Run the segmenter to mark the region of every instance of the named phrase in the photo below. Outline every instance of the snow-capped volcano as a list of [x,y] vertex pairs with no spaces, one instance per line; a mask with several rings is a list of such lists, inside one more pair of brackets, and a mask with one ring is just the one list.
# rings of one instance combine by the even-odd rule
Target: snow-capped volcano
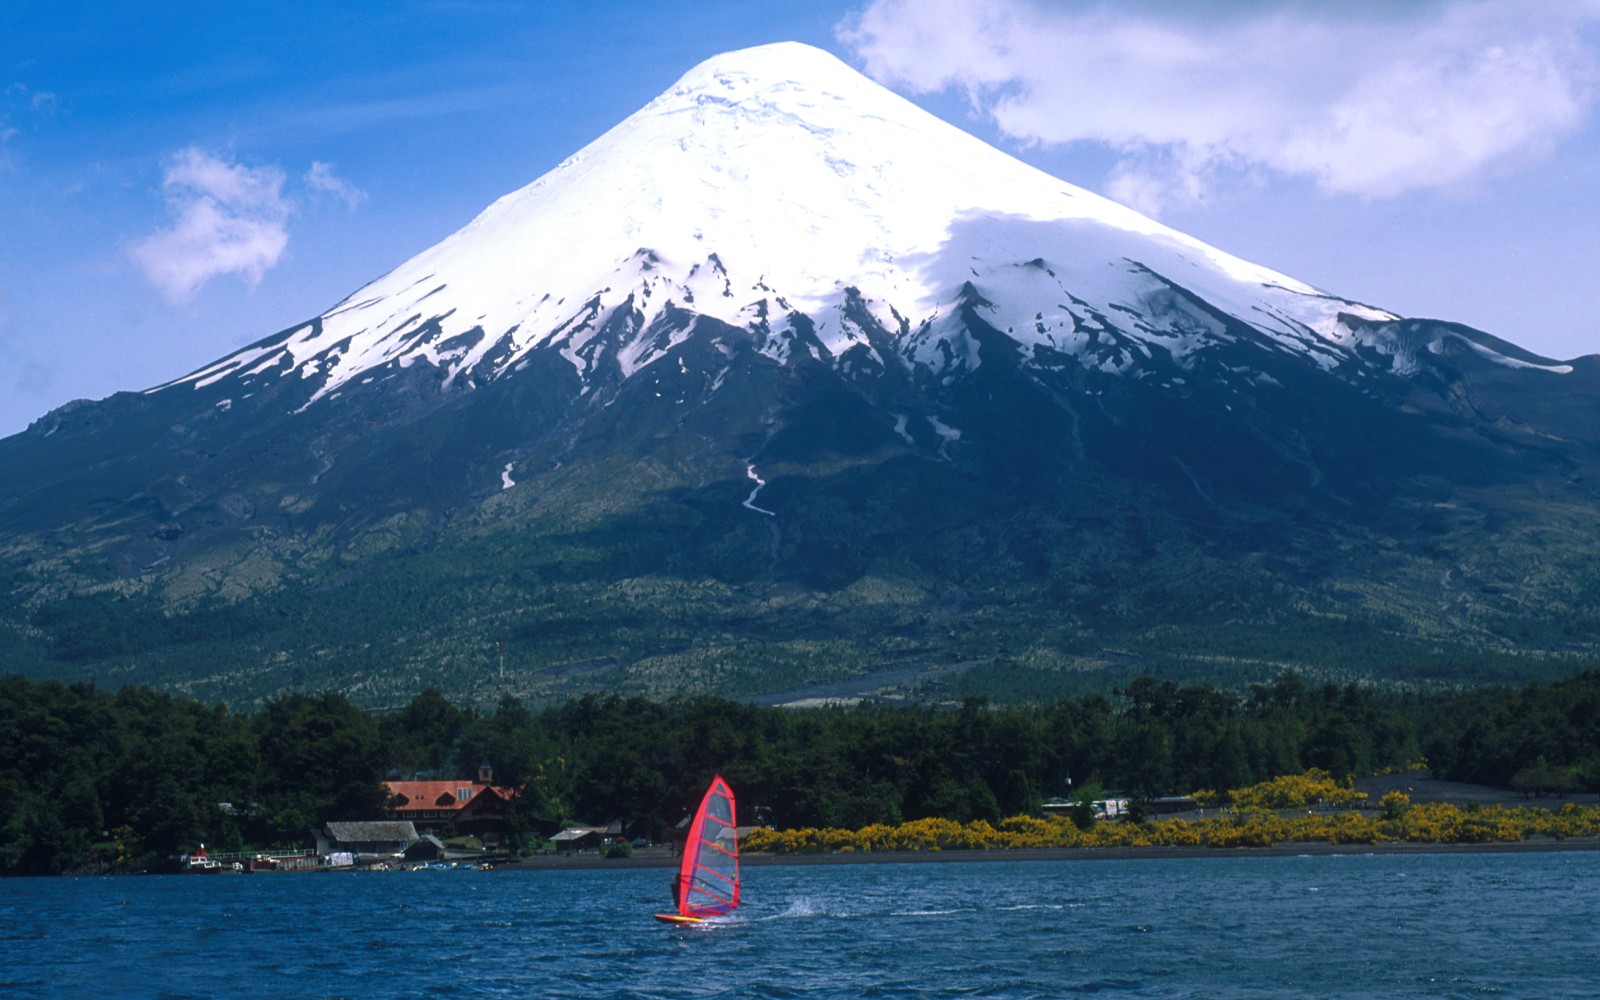
[[[178,383],[205,383],[223,376],[296,371],[316,385],[313,401],[376,369],[424,361],[440,367],[447,383],[497,379],[537,349],[557,349],[586,381],[610,365],[625,377],[659,359],[692,330],[682,315],[711,317],[759,338],[759,350],[781,360],[794,349],[795,318],[807,317],[808,348],[835,361],[859,346],[883,364],[971,367],[980,360],[958,315],[962,303],[978,301],[980,318],[1028,350],[1046,349],[1114,372],[1132,367],[1153,348],[1177,358],[1232,337],[1216,313],[1226,313],[1280,346],[1333,368],[1358,341],[1349,321],[1381,323],[1395,316],[1327,295],[1272,270],[1241,260],[1022,163],[917,108],[818,49],[786,42],[717,56],[692,70],[661,96],[538,180],[496,202],[464,229],[352,295],[314,322],[201,369]],[[861,329],[867,316],[893,337],[891,347]],[[624,319],[602,343],[595,339],[614,317]],[[656,324],[666,313],[681,318],[668,330]]]
[[921,111],[818,50],[786,43],[718,56],[534,183],[500,200],[460,231],[315,318],[155,389],[62,407],[1,444],[0,669],[45,672],[66,661],[227,697],[296,685],[336,687],[398,705],[430,681],[456,692],[481,673],[483,636],[507,633],[518,691],[552,694],[583,687],[760,691],[907,662],[948,665],[1014,656],[1016,672],[1078,670],[1077,649],[1162,632],[1154,647],[1224,662],[1243,642],[1260,663],[1302,662],[1283,622],[1311,623],[1405,657],[1414,637],[1470,649],[1597,633],[1600,611],[1594,486],[1600,479],[1600,357],[1555,363],[1462,325],[1390,315],[1246,262],[1026,165]]

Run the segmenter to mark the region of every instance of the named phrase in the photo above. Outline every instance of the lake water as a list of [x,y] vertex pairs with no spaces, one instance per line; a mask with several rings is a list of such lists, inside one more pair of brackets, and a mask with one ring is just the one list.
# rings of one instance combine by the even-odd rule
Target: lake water
[[731,918],[687,930],[658,924],[649,914],[665,908],[670,873],[664,870],[333,873],[8,880],[0,882],[0,995],[28,997],[233,997],[1018,998],[1099,995],[1114,997],[1600,997],[1600,853],[1393,855],[746,867],[743,907]]

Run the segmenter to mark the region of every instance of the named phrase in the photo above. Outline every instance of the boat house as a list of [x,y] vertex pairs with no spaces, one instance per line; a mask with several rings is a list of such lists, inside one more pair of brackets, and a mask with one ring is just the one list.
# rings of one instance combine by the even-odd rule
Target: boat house
[[346,822],[330,821],[319,831],[315,831],[317,854],[324,857],[339,853],[348,853],[354,856],[373,856],[392,857],[400,854],[419,839],[415,826],[410,821],[389,821]]
[[558,853],[569,853],[598,850],[609,845],[622,832],[622,825],[619,819],[604,827],[596,827],[590,826],[565,828],[550,838]]

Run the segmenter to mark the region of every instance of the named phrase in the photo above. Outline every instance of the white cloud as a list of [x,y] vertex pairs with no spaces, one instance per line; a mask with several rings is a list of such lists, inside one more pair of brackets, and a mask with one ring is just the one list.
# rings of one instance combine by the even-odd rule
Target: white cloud
[[307,188],[313,191],[331,195],[343,202],[348,210],[352,211],[367,199],[367,193],[349,182],[337,176],[332,165],[321,161],[313,161],[303,180]]
[[174,304],[188,302],[211,278],[237,273],[253,288],[280,259],[288,244],[287,220],[294,205],[281,194],[286,175],[275,166],[245,167],[190,147],[177,154],[167,165],[163,184],[165,196],[174,219],[172,225],[131,246],[128,252],[149,280]]
[[56,93],[44,91],[32,91],[26,84],[12,83],[0,91],[0,167],[7,167],[11,163],[6,157],[6,149],[13,139],[22,134],[23,125],[34,125],[36,121],[53,117],[64,108],[62,100]]
[[1600,0],[1454,0],[1401,4],[1268,4],[1125,2],[1118,5],[1038,0],[873,0],[838,32],[875,78],[922,92],[957,87],[1007,135],[1028,143],[1099,143],[1124,155],[1111,180],[1112,191],[1149,208],[1201,199],[1219,176],[1265,170],[1312,179],[1328,193],[1384,198],[1418,190],[1463,188],[1540,158],[1587,121],[1600,83],[1600,58],[1585,34],[1600,24]]
[[22,133],[14,123],[13,110],[21,106],[18,97],[25,92],[20,84],[13,84],[0,93],[0,170],[6,170],[12,165],[8,150],[12,140]]

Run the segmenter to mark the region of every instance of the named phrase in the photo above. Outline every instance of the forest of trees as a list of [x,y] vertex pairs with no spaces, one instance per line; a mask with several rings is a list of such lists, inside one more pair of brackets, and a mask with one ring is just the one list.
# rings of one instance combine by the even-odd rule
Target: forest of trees
[[469,775],[488,756],[499,783],[524,787],[513,819],[525,843],[565,822],[623,820],[633,832],[662,836],[693,806],[711,773],[721,772],[739,789],[743,821],[778,827],[856,827],[937,817],[962,822],[1036,813],[1043,800],[1094,784],[1140,797],[1234,788],[1312,767],[1355,776],[1426,760],[1438,777],[1510,787],[1600,788],[1600,673],[1589,672],[1555,683],[1424,696],[1358,686],[1310,685],[1292,674],[1240,696],[1143,677],[1111,697],[1095,695],[1034,706],[997,708],[976,697],[950,708],[863,706],[795,710],[760,707],[714,698],[666,700],[589,696],[534,711],[510,697],[486,714],[462,709],[431,689],[390,715],[365,714],[340,694],[286,695],[249,715],[134,686],[108,693],[93,686],[0,677],[0,874],[40,874],[111,869],[206,843],[220,851],[298,843],[316,822],[382,817],[385,777]]

